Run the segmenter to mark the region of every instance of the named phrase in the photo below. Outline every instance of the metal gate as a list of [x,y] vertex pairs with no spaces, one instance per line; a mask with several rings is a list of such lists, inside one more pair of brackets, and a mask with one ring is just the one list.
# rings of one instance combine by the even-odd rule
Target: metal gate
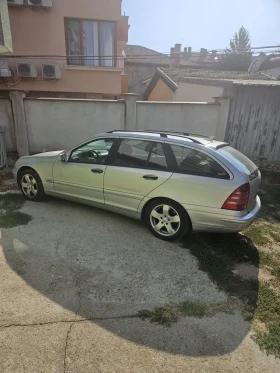
[[4,129],[1,125],[0,128],[0,169],[2,169],[6,167],[7,165],[7,154],[4,139]]
[[236,91],[231,103],[227,131],[226,140],[235,148],[251,158],[257,158],[264,155],[269,160],[280,161],[280,88],[272,86],[258,86],[236,86]]

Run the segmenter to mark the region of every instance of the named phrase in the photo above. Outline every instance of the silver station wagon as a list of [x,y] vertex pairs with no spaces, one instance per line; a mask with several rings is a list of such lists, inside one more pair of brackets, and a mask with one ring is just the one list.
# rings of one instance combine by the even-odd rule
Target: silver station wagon
[[261,207],[261,203],[257,193],[261,180],[261,175],[256,165],[245,156],[225,143],[216,141],[211,138],[198,135],[160,131],[139,131],[131,132],[119,130],[99,135],[71,150],[50,152],[20,158],[16,163],[13,172],[22,193],[28,200],[41,201],[47,195],[73,200],[123,214],[144,221],[153,233],[159,238],[166,240],[176,240],[189,231],[238,232],[247,228],[254,220]]

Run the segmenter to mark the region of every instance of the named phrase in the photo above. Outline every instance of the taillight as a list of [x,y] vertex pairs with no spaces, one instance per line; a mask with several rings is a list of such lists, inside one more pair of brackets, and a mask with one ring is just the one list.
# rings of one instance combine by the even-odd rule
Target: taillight
[[242,211],[246,209],[247,208],[250,192],[250,184],[246,183],[235,190],[228,198],[225,202],[222,207],[222,209],[238,211]]

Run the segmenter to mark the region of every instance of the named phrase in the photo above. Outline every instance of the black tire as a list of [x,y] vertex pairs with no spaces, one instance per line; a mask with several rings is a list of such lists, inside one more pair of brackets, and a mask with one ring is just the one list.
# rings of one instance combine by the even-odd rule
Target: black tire
[[[38,174],[32,169],[26,169],[20,173],[18,181],[19,186],[23,195],[26,199],[31,201],[38,202],[42,201],[46,197],[43,186],[42,182]],[[30,186],[28,180],[30,180]]]
[[[152,233],[157,237],[166,241],[172,241],[177,240],[181,238],[188,232],[192,230],[191,222],[186,212],[182,206],[174,201],[166,198],[160,198],[153,201],[148,205],[145,216],[145,221]],[[165,214],[167,210],[166,206],[168,206],[168,212]],[[158,217],[151,216],[152,213]],[[165,211],[163,209],[165,205]],[[153,228],[156,226],[158,228]]]

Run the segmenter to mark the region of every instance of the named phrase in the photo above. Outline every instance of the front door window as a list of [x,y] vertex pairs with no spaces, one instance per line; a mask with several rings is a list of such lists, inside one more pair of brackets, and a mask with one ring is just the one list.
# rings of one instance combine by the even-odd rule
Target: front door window
[[92,141],[79,147],[72,151],[71,156],[70,154],[69,162],[77,163],[90,164],[106,164],[109,152],[113,144],[114,139],[100,139]]

